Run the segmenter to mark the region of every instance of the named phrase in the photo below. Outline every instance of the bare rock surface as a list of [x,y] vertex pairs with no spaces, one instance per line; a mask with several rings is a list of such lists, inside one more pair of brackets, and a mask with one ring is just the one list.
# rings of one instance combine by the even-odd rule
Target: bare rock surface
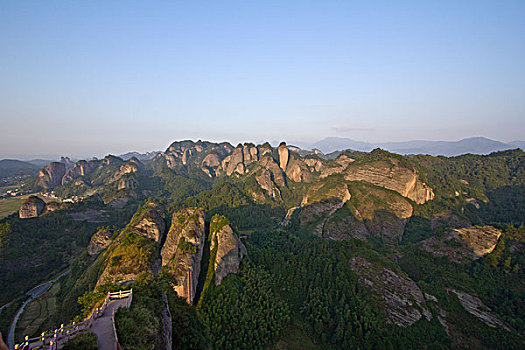
[[44,211],[46,204],[42,199],[37,196],[30,196],[24,201],[19,210],[19,218],[24,219],[28,218],[37,217]]
[[471,226],[461,228],[453,229],[441,235],[432,237],[420,243],[421,247],[432,254],[437,257],[443,257],[447,256],[450,260],[458,263],[462,263],[477,259],[493,251],[495,248],[501,235],[501,231],[491,226]]
[[38,184],[47,190],[55,188],[57,186],[61,185],[63,177],[66,171],[65,164],[57,162],[51,162],[39,171],[39,177]]
[[190,208],[183,209],[175,213],[172,218],[172,223],[161,251],[162,266],[165,266],[170,274],[175,278],[176,282],[172,286],[179,296],[185,298],[188,303],[192,304],[194,299],[201,267],[201,263],[205,238],[204,213],[203,209]]
[[432,317],[431,313],[427,308],[425,304],[425,299],[423,294],[415,282],[408,277],[402,276],[389,269],[368,261],[360,257],[354,257],[351,262],[352,269],[356,272],[359,282],[369,287],[381,296],[384,303],[386,313],[389,321],[401,327],[407,327],[413,324],[423,317],[430,321]]
[[97,160],[86,161],[84,160],[80,160],[75,163],[73,168],[69,169],[65,174],[62,179],[61,183],[64,184],[71,182],[80,177],[84,177],[88,176],[94,172],[99,166],[101,162]]
[[393,165],[384,161],[379,161],[375,162],[353,165],[349,166],[345,172],[345,178],[350,181],[365,181],[375,185],[389,189],[397,192],[403,196],[409,198],[419,204],[422,204],[434,198],[433,190],[420,180],[417,173],[413,170],[395,164]]
[[460,290],[452,289],[447,289],[447,292],[456,294],[462,306],[470,313],[492,328],[500,327],[510,332],[512,330],[496,317],[496,315],[477,297]]
[[93,256],[98,254],[104,250],[111,244],[112,240],[113,233],[106,229],[100,229],[93,235],[88,245],[87,250],[89,255]]
[[154,208],[150,208],[141,214],[140,218],[134,226],[134,231],[140,234],[146,238],[154,240],[155,242],[159,242],[162,240],[165,229],[165,225],[164,220],[158,211]]
[[226,276],[230,273],[237,273],[242,259],[247,253],[246,248],[228,223],[222,225],[219,221],[225,219],[221,217],[215,216],[210,224],[211,233],[212,237],[210,250],[217,249],[214,263],[215,271],[215,284],[219,285]]

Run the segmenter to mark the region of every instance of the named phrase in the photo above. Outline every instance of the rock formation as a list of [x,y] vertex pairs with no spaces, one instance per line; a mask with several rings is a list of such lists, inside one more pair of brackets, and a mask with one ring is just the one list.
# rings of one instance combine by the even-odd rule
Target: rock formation
[[339,182],[327,182],[321,181],[310,188],[302,201],[302,208],[299,214],[300,225],[306,230],[311,230],[316,235],[330,239],[339,240],[353,238],[366,239],[370,236],[375,236],[389,243],[397,243],[401,241],[407,220],[412,215],[413,209],[410,203],[400,195],[365,183],[353,183],[347,184]]
[[232,273],[237,273],[242,259],[247,253],[245,246],[233,231],[230,225],[224,217],[215,215],[210,224],[211,244],[210,249],[212,252],[216,248],[215,262],[214,260],[215,276],[215,284],[219,285],[227,274]]
[[64,176],[66,169],[65,164],[57,162],[51,162],[39,171],[39,179],[38,184],[47,190],[53,189],[57,186],[61,185],[63,176]]
[[172,223],[161,251],[162,266],[166,267],[169,272],[177,282],[172,286],[179,296],[185,298],[188,304],[192,304],[194,299],[201,267],[201,263],[205,239],[204,212],[202,209],[191,208],[189,209],[184,209],[174,214],[172,218]]
[[19,217],[22,219],[36,217],[40,215],[43,211],[46,205],[44,201],[40,198],[36,196],[30,196],[24,201],[19,210]]
[[107,264],[97,282],[97,286],[108,282],[112,282],[116,283],[130,280],[134,280],[141,275],[152,275],[157,272],[159,268],[156,264],[158,260],[158,244],[163,237],[165,226],[163,219],[154,203],[146,203],[146,208],[140,210],[133,218],[127,228],[123,230],[115,240],[108,248],[110,252],[107,258]]
[[345,179],[349,181],[365,181],[374,185],[386,188],[397,192],[403,196],[408,198],[419,204],[422,204],[434,198],[433,190],[424,183],[419,180],[418,174],[414,170],[403,167],[393,158],[392,163],[384,161],[379,161],[368,163],[357,164],[353,163],[345,170]]
[[351,262],[351,268],[356,272],[359,282],[377,293],[383,301],[388,320],[399,326],[404,327],[410,326],[419,320],[423,315],[429,322],[432,318],[432,314],[427,308],[425,304],[425,299],[422,292],[414,281],[376,263],[370,262],[360,257],[354,257]]
[[100,166],[100,161],[96,160],[87,161],[81,160],[75,163],[73,168],[70,169],[66,172],[61,181],[62,184],[66,184],[80,177],[84,177],[88,176],[96,170]]
[[279,163],[280,167],[285,172],[288,164],[289,156],[289,151],[286,145],[284,142],[280,144],[278,148],[279,159]]
[[97,255],[108,247],[112,241],[111,239],[113,235],[113,233],[107,229],[104,228],[97,231],[92,237],[88,245],[87,250],[88,254],[92,256]]
[[164,234],[165,228],[165,224],[164,220],[156,208],[149,208],[142,213],[137,221],[133,227],[133,231],[141,235],[146,238],[150,239],[158,243],[162,240]]
[[447,292],[456,294],[463,308],[489,326],[493,328],[500,327],[510,332],[512,330],[508,327],[500,320],[497,317],[478,297],[471,295],[463,291],[452,289],[447,289]]
[[501,231],[491,226],[472,226],[453,229],[440,236],[434,236],[421,242],[421,247],[438,257],[442,257],[446,256],[452,261],[460,263],[467,262],[477,259],[493,251],[495,248],[501,235]]

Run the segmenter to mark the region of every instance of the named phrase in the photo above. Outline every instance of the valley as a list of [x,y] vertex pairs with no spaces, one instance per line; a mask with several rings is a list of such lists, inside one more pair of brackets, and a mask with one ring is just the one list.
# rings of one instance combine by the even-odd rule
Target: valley
[[[0,219],[0,285],[0,305],[14,301],[1,315],[11,320],[26,291],[66,269],[71,269],[45,296],[29,305],[20,320],[15,341],[83,319],[102,303],[108,293],[133,287],[133,301],[129,309],[119,309],[114,316],[119,343],[126,349],[165,348],[170,342],[174,348],[218,349],[265,348],[287,349],[370,348],[518,348],[524,345],[525,279],[525,228],[525,152],[515,149],[483,155],[469,154],[451,158],[420,155],[403,156],[375,148],[371,152],[345,151],[334,157],[317,152],[308,152],[287,145],[214,143],[205,141],[178,141],[148,158],[109,156],[70,164],[51,162],[23,182],[35,193],[55,193],[56,201],[25,197],[17,203],[20,213]],[[0,331],[6,335],[6,322],[2,321]]]

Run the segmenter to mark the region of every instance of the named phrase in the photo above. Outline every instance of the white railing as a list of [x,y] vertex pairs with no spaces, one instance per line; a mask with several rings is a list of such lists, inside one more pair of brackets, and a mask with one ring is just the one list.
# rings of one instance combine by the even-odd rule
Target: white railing
[[[77,335],[78,332],[91,328],[93,321],[103,315],[110,301],[116,299],[129,298],[126,307],[131,306],[132,296],[132,289],[124,291],[111,292],[107,295],[102,306],[93,310],[90,315],[84,321],[65,326],[63,324],[51,334],[43,334],[39,337],[29,338],[27,335],[23,343],[15,345],[15,350],[27,350],[41,347],[51,350],[55,350],[61,348],[68,340]],[[115,333],[115,340],[116,338],[116,333],[114,323],[114,311],[112,316],[113,330]]]

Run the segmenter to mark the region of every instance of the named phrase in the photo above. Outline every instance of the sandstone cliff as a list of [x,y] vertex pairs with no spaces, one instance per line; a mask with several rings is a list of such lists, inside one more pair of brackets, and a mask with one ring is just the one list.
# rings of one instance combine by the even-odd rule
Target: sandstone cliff
[[148,203],[137,212],[130,223],[119,235],[115,241],[111,243],[110,250],[107,257],[107,264],[97,282],[97,286],[109,282],[119,282],[131,280],[135,280],[139,275],[151,275],[157,272],[158,268],[156,265],[159,259],[159,243],[163,238],[165,226],[164,221],[158,210],[156,205],[152,203]]
[[104,250],[111,244],[112,240],[113,233],[107,229],[104,228],[97,231],[92,237],[87,247],[87,251],[89,255],[93,256],[98,254]]
[[432,314],[426,306],[425,299],[423,294],[415,282],[409,278],[382,266],[378,263],[368,261],[360,257],[354,257],[351,262],[351,267],[357,275],[359,282],[372,290],[380,296],[388,318],[388,321],[402,327],[407,327],[420,320],[423,315],[429,322],[432,318]]
[[388,243],[397,243],[401,241],[407,220],[412,215],[413,209],[411,204],[399,194],[362,182],[352,182],[348,184],[337,180],[329,182],[323,180],[311,187],[303,198],[301,211],[299,213],[299,221],[302,228],[319,236],[335,240],[341,240],[350,238],[367,239],[371,236],[375,236]]
[[403,196],[408,198],[419,204],[422,204],[434,198],[433,190],[420,180],[416,171],[403,166],[395,159],[391,159],[390,162],[384,161],[365,162],[357,164],[352,162],[345,171],[345,179],[349,181],[365,181],[377,186],[383,187],[397,192]]
[[96,160],[87,161],[81,160],[75,163],[73,168],[70,169],[66,172],[61,181],[62,184],[66,184],[72,182],[76,179],[80,177],[84,177],[88,176],[94,172],[100,165],[100,161]]
[[223,217],[217,215],[212,218],[210,225],[211,243],[210,250],[213,251],[216,249],[216,253],[214,262],[215,274],[215,284],[219,285],[227,274],[232,273],[237,273],[242,259],[247,253],[245,246],[234,232],[227,220]]
[[47,165],[39,171],[39,179],[38,184],[44,188],[44,189],[49,190],[54,188],[62,183],[62,179],[65,173],[66,169],[65,164],[56,162],[52,162]]
[[188,304],[192,304],[194,299],[201,267],[201,263],[205,239],[204,212],[202,209],[191,208],[184,209],[174,214],[172,218],[172,224],[161,252],[162,265],[174,279],[173,287],[179,296],[185,298]]
[[36,196],[30,196],[24,201],[19,210],[19,217],[22,219],[36,217],[40,215],[43,211],[46,205],[44,201],[40,198]]
[[438,257],[448,256],[451,261],[458,262],[468,262],[479,258],[492,252],[495,248],[502,233],[501,231],[491,226],[472,226],[452,229],[443,234],[435,236],[421,242],[421,247]]

